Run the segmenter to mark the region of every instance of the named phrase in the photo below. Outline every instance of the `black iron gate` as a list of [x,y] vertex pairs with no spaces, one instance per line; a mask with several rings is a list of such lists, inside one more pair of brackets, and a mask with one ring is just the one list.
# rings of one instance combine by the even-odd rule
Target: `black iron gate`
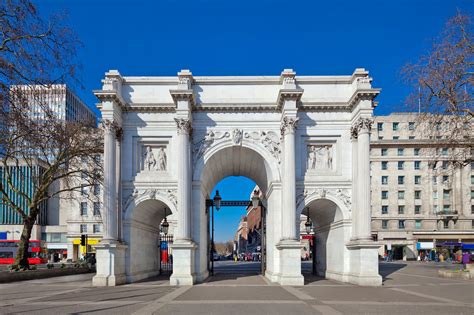
[[160,238],[160,274],[163,274],[172,273],[173,267],[173,257],[172,253],[170,249],[170,246],[173,242],[173,235],[161,235]]

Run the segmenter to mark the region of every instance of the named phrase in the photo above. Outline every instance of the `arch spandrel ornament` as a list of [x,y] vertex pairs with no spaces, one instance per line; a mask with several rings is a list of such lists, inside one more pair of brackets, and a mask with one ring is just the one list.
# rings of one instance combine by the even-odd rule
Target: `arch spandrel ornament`
[[123,218],[127,219],[131,219],[133,210],[143,202],[149,200],[155,200],[163,202],[170,209],[172,213],[177,213],[177,189],[150,189],[135,189],[129,194],[122,199]]
[[317,188],[313,189],[306,189],[302,190],[298,193],[296,197],[296,204],[297,214],[300,215],[305,207],[315,200],[322,199],[326,199],[331,201],[335,203],[340,209],[342,213],[344,219],[349,219],[351,216],[352,201],[351,190],[346,188]]
[[253,131],[247,132],[241,129],[234,129],[230,131],[215,131],[211,130],[207,132],[205,136],[193,144],[193,179],[199,181],[204,168],[205,163],[215,154],[219,151],[226,148],[238,146],[252,150],[260,155],[271,170],[271,174],[270,181],[278,182],[281,180],[280,165],[280,160],[281,146],[277,131]]

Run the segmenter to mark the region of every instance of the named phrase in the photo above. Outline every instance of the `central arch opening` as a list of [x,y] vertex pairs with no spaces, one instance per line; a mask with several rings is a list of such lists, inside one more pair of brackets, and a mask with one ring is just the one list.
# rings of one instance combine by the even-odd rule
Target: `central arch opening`
[[[214,243],[215,253],[212,244],[212,207],[203,206],[204,217],[207,223],[207,234],[205,240],[201,235],[201,244],[206,243],[207,246],[200,246],[200,267],[203,272],[207,272],[210,276],[207,281],[213,281],[251,277],[261,274],[269,264],[267,257],[272,253],[272,246],[268,246],[268,225],[264,224],[266,215],[271,212],[271,202],[267,202],[267,191],[274,175],[270,164],[260,151],[240,145],[235,145],[219,149],[205,157],[201,162],[202,172],[200,177],[201,196],[206,200],[212,200],[218,189],[223,201],[246,201],[246,205],[238,207],[221,207],[219,211],[214,208]],[[256,188],[259,199],[259,206],[253,208],[251,197]],[[259,282],[265,283],[263,279],[258,276]]]

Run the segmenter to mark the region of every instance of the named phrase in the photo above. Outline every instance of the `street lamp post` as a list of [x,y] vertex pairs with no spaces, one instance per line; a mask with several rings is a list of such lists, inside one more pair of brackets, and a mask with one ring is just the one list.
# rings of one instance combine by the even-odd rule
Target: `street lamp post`
[[255,209],[259,206],[261,206],[261,228],[262,232],[260,233],[261,243],[261,268],[262,274],[264,274],[266,269],[266,255],[265,250],[266,246],[265,241],[266,217],[265,218],[266,213],[266,209],[261,201],[257,190],[255,190],[251,199],[252,199],[252,205],[253,209]]
[[221,205],[221,201],[222,199],[220,195],[218,190],[216,190],[216,193],[213,199],[212,206],[211,220],[212,222],[212,234],[211,253],[211,274],[214,275],[214,256],[215,250],[214,231],[214,206],[219,212]]
[[169,227],[169,223],[167,221],[167,209],[165,206],[164,210],[165,214],[164,220],[161,225],[161,230],[165,236],[168,234]]

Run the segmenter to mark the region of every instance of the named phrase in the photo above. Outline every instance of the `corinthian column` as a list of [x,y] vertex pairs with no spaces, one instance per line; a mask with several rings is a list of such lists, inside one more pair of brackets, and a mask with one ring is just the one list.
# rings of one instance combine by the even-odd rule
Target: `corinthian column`
[[117,240],[117,232],[116,195],[116,134],[118,127],[115,122],[108,120],[104,120],[101,125],[104,131],[104,185],[103,201],[104,209],[103,224],[104,222],[103,240],[109,242]]
[[190,241],[191,239],[191,231],[190,227],[191,215],[191,166],[190,145],[191,121],[188,119],[179,118],[181,119],[174,118],[177,124],[178,144],[178,208],[179,206],[178,213],[179,217],[178,222],[176,239]]
[[357,187],[358,201],[357,203],[359,216],[357,222],[359,226],[358,238],[362,240],[371,240],[371,214],[370,191],[370,141],[369,137],[371,126],[373,122],[370,118],[360,118],[357,122],[358,133],[357,138],[357,163],[358,167],[357,172]]
[[283,190],[282,228],[282,240],[297,240],[296,229],[296,203],[295,160],[295,130],[297,126],[298,118],[296,117],[292,117],[284,116],[282,121],[281,132],[284,142],[284,146],[283,169],[284,169],[282,186]]

